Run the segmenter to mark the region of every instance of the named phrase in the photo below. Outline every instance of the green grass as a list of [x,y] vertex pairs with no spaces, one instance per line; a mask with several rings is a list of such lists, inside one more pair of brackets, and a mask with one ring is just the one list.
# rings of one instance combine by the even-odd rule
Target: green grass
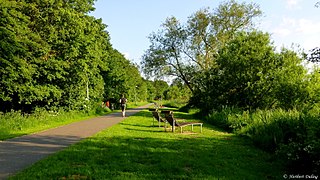
[[13,112],[7,113],[3,115],[0,115],[0,140],[4,140],[24,135],[30,134],[52,128],[72,123],[73,122],[84,120],[91,118],[98,115],[89,115],[86,113],[71,111],[73,112],[61,112],[58,114],[51,114],[47,112],[44,112],[40,114],[24,115],[19,112]]
[[[41,131],[57,127],[75,122],[77,122],[105,114],[109,114],[113,112],[118,112],[122,110],[117,109],[113,111],[108,112],[99,108],[100,112],[93,112],[87,113],[83,111],[70,111],[68,112],[61,110],[57,113],[50,112],[46,111],[39,111],[32,114],[21,114],[21,112],[14,112],[14,111],[3,114],[0,113],[0,141],[24,135],[30,134]],[[133,108],[147,104],[146,102],[138,102],[137,104],[131,103],[128,104],[128,108]]]
[[[105,130],[90,138],[86,139],[59,152],[37,163],[13,177],[10,179],[162,179],[262,179],[283,179],[282,163],[269,154],[256,148],[246,139],[241,138],[233,134],[224,132],[204,123],[203,133],[199,133],[199,127],[194,128],[194,133],[189,132],[186,127],[185,133],[179,133],[165,132],[164,128],[152,127],[152,117],[150,112],[146,110],[127,118],[120,123]],[[193,120],[198,121],[189,114],[175,112],[175,117],[183,117],[188,121]]]

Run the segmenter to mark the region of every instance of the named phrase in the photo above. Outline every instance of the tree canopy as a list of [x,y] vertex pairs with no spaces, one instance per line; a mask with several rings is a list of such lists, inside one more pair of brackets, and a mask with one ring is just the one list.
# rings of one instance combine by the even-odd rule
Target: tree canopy
[[167,18],[165,22],[162,25],[162,29],[155,33],[152,33],[149,37],[151,44],[143,57],[142,67],[147,75],[160,77],[163,76],[174,76],[180,78],[189,88],[192,92],[194,90],[193,79],[200,71],[215,67],[218,49],[224,46],[225,43],[232,39],[234,33],[242,30],[249,29],[254,26],[253,19],[261,15],[261,11],[259,10],[259,6],[253,3],[248,4],[244,2],[240,4],[233,0],[228,2],[223,3],[216,9],[211,12],[207,9],[200,10],[188,18],[188,22],[185,24],[180,23],[179,20],[174,17]]
[[86,105],[103,100],[103,96],[117,98],[121,93],[125,93],[132,98],[133,88],[143,82],[137,66],[124,58],[122,54],[113,48],[110,42],[110,38],[103,21],[87,14],[94,10],[94,0],[54,0],[25,0],[21,1],[1,0],[0,19],[0,106],[2,111],[7,111],[11,109],[27,111],[31,111],[37,107],[43,107],[49,109],[57,107],[65,107],[69,109],[81,109]]
[[[208,8],[202,9],[191,15],[188,19],[187,23],[183,24],[176,17],[169,17],[162,25],[160,30],[149,35],[150,45],[143,57],[142,66],[146,75],[161,77],[174,76],[181,80],[188,87],[192,94],[189,103],[207,113],[216,109],[227,107],[236,107],[244,109],[265,109],[279,107],[286,109],[295,108],[312,102],[319,102],[318,96],[314,93],[318,88],[318,84],[311,84],[319,78],[315,73],[308,74],[302,64],[303,56],[291,50],[282,48],[281,52],[277,52],[268,34],[255,29],[254,25],[255,19],[262,14],[258,5],[253,3],[238,3],[233,0],[222,2],[212,13]],[[172,85],[165,93],[170,98],[179,96],[175,92],[178,88]],[[314,61],[318,59],[318,48],[313,51],[310,59]]]

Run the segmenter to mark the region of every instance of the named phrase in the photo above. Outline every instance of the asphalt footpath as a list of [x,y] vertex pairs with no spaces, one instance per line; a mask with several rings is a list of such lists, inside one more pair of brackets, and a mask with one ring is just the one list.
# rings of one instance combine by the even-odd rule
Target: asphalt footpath
[[34,163],[46,157],[71,145],[78,142],[83,139],[92,136],[97,133],[122,121],[127,117],[132,115],[146,108],[152,104],[150,104],[136,108],[126,110],[126,117],[122,117],[121,112],[118,112],[98,117],[83,121],[78,122],[33,134],[15,138],[4,141],[0,141],[0,179],[6,179],[11,176],[20,171],[30,166]]

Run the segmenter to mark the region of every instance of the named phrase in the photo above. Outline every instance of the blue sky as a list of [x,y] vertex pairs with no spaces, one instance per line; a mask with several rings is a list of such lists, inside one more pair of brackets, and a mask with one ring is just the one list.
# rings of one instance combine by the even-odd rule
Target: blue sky
[[[167,17],[174,16],[179,19],[182,23],[186,22],[187,18],[198,10],[207,7],[214,9],[222,2],[218,0],[97,0],[95,4],[96,10],[90,14],[98,18],[102,18],[104,24],[108,25],[107,30],[110,34],[112,45],[129,59],[136,63],[140,63],[141,57],[148,48],[150,44],[148,38],[149,34],[158,30]],[[258,29],[272,34],[272,39],[277,47],[284,46],[290,48],[292,44],[298,44],[307,51],[316,46],[320,46],[320,7],[315,9],[316,0],[251,0],[240,0],[237,2],[253,2],[259,4],[264,14],[259,20]]]

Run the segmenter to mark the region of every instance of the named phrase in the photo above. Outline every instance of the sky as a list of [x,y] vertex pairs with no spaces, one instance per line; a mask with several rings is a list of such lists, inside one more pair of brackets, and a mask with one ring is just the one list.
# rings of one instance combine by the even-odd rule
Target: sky
[[[148,48],[150,44],[148,37],[152,32],[156,32],[161,28],[161,24],[169,17],[173,16],[180,20],[181,23],[185,23],[190,16],[200,9],[208,7],[212,10],[217,8],[222,1],[220,0],[97,0],[95,4],[96,10],[90,14],[97,18],[101,18],[103,23],[107,25],[107,30],[110,34],[111,42],[114,48],[121,52],[128,59],[135,63],[140,64],[142,55]],[[307,52],[313,48],[320,46],[320,7],[316,9],[315,5],[318,0],[239,0],[236,2],[253,2],[259,5],[264,15],[258,19],[257,28],[263,32],[267,32],[271,34],[271,39],[277,48],[284,47],[291,48],[293,43],[295,47],[299,46]]]

